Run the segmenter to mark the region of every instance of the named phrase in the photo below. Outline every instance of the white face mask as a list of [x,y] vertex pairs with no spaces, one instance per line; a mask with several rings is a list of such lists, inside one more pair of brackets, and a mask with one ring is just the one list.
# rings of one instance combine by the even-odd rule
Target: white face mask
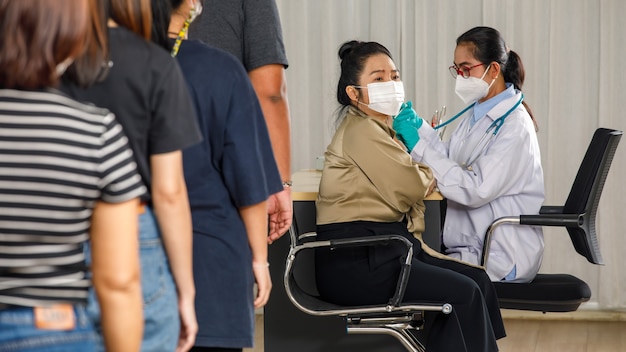
[[491,86],[495,81],[495,77],[490,84],[489,84],[483,80],[490,67],[490,64],[485,71],[481,78],[473,77],[464,78],[462,75],[458,75],[456,79],[455,90],[456,94],[462,99],[465,104],[479,100],[487,95]]
[[388,81],[386,82],[379,82],[369,83],[366,87],[354,86],[358,88],[368,88],[369,104],[359,103],[365,105],[372,110],[373,110],[385,115],[394,116],[398,114],[405,97],[403,81]]

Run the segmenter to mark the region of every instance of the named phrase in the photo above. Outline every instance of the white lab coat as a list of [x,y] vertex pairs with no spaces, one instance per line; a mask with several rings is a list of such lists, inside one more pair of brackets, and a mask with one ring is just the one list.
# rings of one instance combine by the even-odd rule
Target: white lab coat
[[[465,162],[467,153],[475,146],[493,121],[503,115],[519,101],[521,92],[517,92],[515,96],[500,102],[470,129],[469,122],[472,112],[471,108],[446,144],[442,142],[435,131],[426,122],[419,130],[420,139],[410,154],[414,160],[430,166],[437,180],[439,190],[447,200],[447,210],[443,234],[443,240],[449,256],[474,264],[480,264],[480,260],[485,232],[493,220],[506,216],[517,216],[521,214],[537,214],[544,201],[544,186],[540,152],[534,125],[522,103],[505,118],[505,122],[495,137],[474,163],[471,172],[459,166],[459,162]],[[500,281],[516,267],[516,282],[528,282],[534,278],[540,267],[544,245],[542,230],[538,227],[505,224],[498,227],[494,233],[486,270],[492,281]]]

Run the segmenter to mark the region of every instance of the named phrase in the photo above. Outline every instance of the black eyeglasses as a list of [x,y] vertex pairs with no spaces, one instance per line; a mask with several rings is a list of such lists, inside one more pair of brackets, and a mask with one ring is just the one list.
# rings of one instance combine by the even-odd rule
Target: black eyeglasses
[[466,79],[469,78],[470,74],[470,70],[474,68],[485,64],[481,63],[480,63],[479,64],[469,67],[462,67],[460,68],[455,65],[449,66],[449,70],[451,74],[454,79],[459,75]]

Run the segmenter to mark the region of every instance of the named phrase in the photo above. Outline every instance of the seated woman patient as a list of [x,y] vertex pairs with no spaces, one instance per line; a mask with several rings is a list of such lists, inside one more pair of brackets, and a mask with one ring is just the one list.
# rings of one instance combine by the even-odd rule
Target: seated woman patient
[[[436,314],[426,345],[429,351],[497,351],[496,339],[505,336],[504,329],[493,287],[484,270],[455,261],[436,258],[427,254],[415,236],[420,236],[424,228],[424,199],[433,189],[433,177],[430,169],[413,161],[391,127],[392,116],[397,114],[404,99],[404,88],[397,68],[388,50],[378,43],[350,41],[340,47],[341,73],[337,90],[337,99],[342,108],[339,112],[340,124],[325,154],[325,161],[317,202],[317,232],[320,240],[394,234],[402,235],[413,243],[414,253],[409,281],[403,301],[412,302],[446,302],[454,305],[451,315]],[[387,246],[316,251],[316,278],[320,293],[326,300],[343,305],[377,304],[387,302],[393,294],[401,263],[401,247]]]

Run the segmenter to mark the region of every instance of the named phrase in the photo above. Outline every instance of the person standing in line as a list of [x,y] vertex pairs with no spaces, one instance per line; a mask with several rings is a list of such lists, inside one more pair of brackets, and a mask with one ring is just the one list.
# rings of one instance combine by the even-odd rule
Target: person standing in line
[[[446,255],[476,265],[480,264],[485,233],[492,222],[501,217],[538,213],[544,201],[544,185],[540,151],[536,133],[537,123],[521,92],[525,74],[523,64],[518,54],[508,48],[499,31],[489,27],[474,27],[457,38],[453,64],[449,69],[456,82],[455,92],[468,106],[453,118],[466,115],[451,136],[449,142],[443,143],[429,123],[423,123],[412,108],[407,107],[395,118],[393,126],[415,161],[426,164],[433,170],[440,192],[448,200],[443,236]],[[543,233],[540,226],[502,225],[494,232],[486,270],[492,281],[531,282],[540,268],[544,247]]]
[[[93,2],[85,0],[68,1],[0,0],[0,142],[0,351],[96,351],[96,332],[86,311],[90,272],[93,286],[101,303],[104,343],[110,351],[137,351],[140,345],[143,327],[137,233],[139,200],[146,190],[137,171],[132,152],[121,127],[109,111],[77,102],[55,89],[62,74],[70,63],[85,50],[92,24],[97,18]],[[83,66],[87,76],[96,77],[101,71],[101,61],[94,59],[95,66]],[[83,247],[91,241],[93,262],[87,267]],[[106,57],[106,46],[95,51],[100,59]],[[101,39],[106,37],[100,33],[95,33]]]
[[261,105],[272,143],[273,151],[283,182],[283,190],[273,195],[268,201],[269,224],[270,230],[267,242],[271,243],[281,237],[291,225],[293,210],[291,194],[291,145],[290,116],[288,103],[285,70],[288,66],[283,40],[279,15],[275,0],[201,0],[206,10],[194,22],[189,31],[189,38],[199,40],[235,55],[246,69]]
[[[204,138],[202,143],[183,150],[184,167],[193,219],[194,239],[194,278],[197,286],[196,307],[199,325],[199,330],[193,351],[239,351],[254,344],[255,308],[263,307],[268,300],[272,286],[267,255],[267,198],[282,190],[281,180],[272,149],[272,145],[258,100],[247,73],[241,63],[229,53],[196,40],[186,40],[187,30],[203,7],[199,0],[153,0],[154,24],[166,23],[171,19],[167,27],[155,28],[155,38],[170,36],[167,46],[180,65],[193,99],[199,126]],[[256,282],[258,289],[255,295],[254,286]]]
[[[75,98],[109,109],[115,113],[124,128],[135,154],[140,174],[149,191],[142,199],[145,204],[145,211],[139,215],[141,252],[142,286],[145,326],[142,350],[149,352],[161,351],[188,350],[193,344],[197,330],[197,322],[194,305],[195,293],[192,264],[192,230],[191,215],[182,166],[182,149],[199,142],[202,138],[198,130],[192,103],[183,77],[177,64],[166,51],[150,42],[152,19],[150,0],[97,0],[111,9],[108,27],[110,57],[112,64],[106,79],[85,88],[67,81],[62,88]],[[97,318],[97,304],[92,299],[91,312]]]

